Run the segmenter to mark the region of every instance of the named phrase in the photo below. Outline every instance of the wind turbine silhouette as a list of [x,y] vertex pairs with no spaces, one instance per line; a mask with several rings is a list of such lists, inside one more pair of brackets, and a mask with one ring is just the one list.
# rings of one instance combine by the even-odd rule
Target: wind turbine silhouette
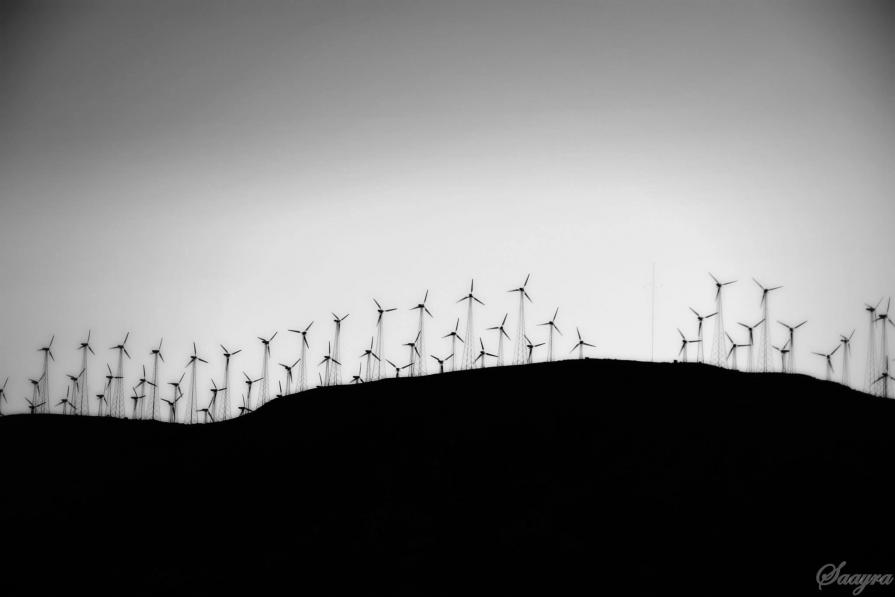
[[230,416],[230,364],[230,359],[243,351],[240,349],[232,351],[223,345],[220,345],[225,359],[224,380],[224,391],[223,400],[217,403],[215,412],[217,420],[227,420]]
[[300,362],[300,357],[293,364],[289,365],[283,363],[279,363],[280,366],[284,368],[286,375],[286,390],[284,395],[288,395],[291,394],[291,388],[293,379],[293,375],[292,371],[295,366]]
[[497,326],[487,328],[487,331],[498,331],[498,343],[497,362],[497,366],[503,366],[503,355],[504,337],[509,341],[510,337],[505,330],[505,325],[508,315],[506,313],[501,323]]
[[151,350],[150,355],[153,360],[153,373],[151,387],[152,387],[150,401],[150,411],[149,415],[151,420],[157,420],[160,414],[159,409],[158,386],[159,360],[164,361],[162,350],[163,339],[162,337],[157,348]]
[[773,349],[780,353],[781,357],[781,372],[788,373],[788,369],[787,365],[788,359],[787,359],[789,351],[792,349],[788,348],[790,344],[790,340],[786,340],[788,341],[781,347],[773,346]]
[[434,359],[435,359],[439,366],[439,373],[442,374],[444,373],[444,363],[452,358],[454,354],[452,354],[444,358],[440,358],[435,355],[429,355]]
[[197,421],[198,417],[195,410],[198,406],[197,367],[198,363],[207,364],[207,361],[198,356],[196,343],[194,341],[193,346],[193,353],[190,357],[187,365],[191,370],[191,375],[187,408],[189,420],[187,421],[190,425]]
[[732,370],[738,370],[738,350],[741,348],[751,347],[751,344],[737,344],[728,333],[725,332],[727,338],[730,344],[730,349],[727,355],[727,359],[728,363],[732,358],[733,365]]
[[[457,332],[459,325],[459,318],[458,318],[453,331],[450,332],[442,337],[444,339],[450,337],[451,339],[451,354],[452,356],[456,354],[456,342],[459,338],[459,341],[464,344],[464,355],[466,351],[465,348],[465,343],[462,339]],[[457,359],[453,359],[452,366],[452,371],[457,370]]]
[[271,343],[277,335],[276,331],[271,337],[266,339],[261,337],[257,337],[263,346],[262,370],[260,396],[260,405],[262,406],[270,400],[269,391],[269,362],[271,353],[270,346]]
[[[146,383],[150,385],[150,386],[154,386],[154,383],[148,380],[147,377],[145,365],[142,365],[142,375],[134,389],[136,394],[137,391],[144,395],[141,397],[145,398],[145,394],[144,392]],[[143,413],[142,409],[143,405],[142,400],[140,404],[141,409],[141,413],[134,413],[136,419],[140,419],[143,417]],[[135,402],[135,408],[137,405]]]
[[243,371],[243,374],[245,378],[245,382],[247,385],[247,399],[244,395],[244,406],[248,406],[251,412],[251,393],[253,384],[263,380],[262,379],[264,378],[252,379]]
[[[880,369],[888,373],[889,369],[889,353],[887,329],[886,325],[887,323],[895,327],[895,323],[889,318],[889,313],[891,305],[891,299],[889,297],[885,311],[886,312],[877,314],[877,321],[881,328],[880,351],[880,358],[881,364]],[[884,383],[884,393],[887,388],[887,383]],[[885,392],[883,397],[889,397]]]
[[749,358],[748,371],[752,371],[756,369],[754,358],[754,329],[763,324],[766,321],[763,319],[752,326],[739,322],[738,325],[742,326],[748,331],[749,343],[748,360]]
[[[474,337],[474,303],[478,303],[484,307],[484,303],[474,295],[474,279],[471,280],[469,293],[457,301],[457,303],[467,301],[467,315],[465,336],[470,339]],[[474,363],[474,354],[472,345],[464,342],[457,333],[459,322],[458,318],[454,331],[446,336],[452,337],[452,354],[455,354],[455,341],[458,337],[464,345],[460,365],[461,369],[469,369],[473,367]],[[457,363],[455,358],[453,368],[456,369]]]
[[8,399],[6,393],[6,389],[8,382],[9,378],[7,377],[4,382],[2,386],[0,386],[0,407],[2,407],[2,403],[5,402],[8,404]]
[[52,346],[56,335],[53,335],[49,343],[45,346],[38,349],[38,352],[43,352],[43,372],[41,378],[43,386],[42,387],[41,393],[45,398],[43,402],[41,402],[38,412],[45,412],[49,411],[49,405],[47,401],[50,395],[49,380],[49,360],[56,361],[52,352]]
[[[397,307],[387,308],[383,308],[376,298],[372,298],[377,308],[376,339],[376,354],[380,355],[377,359],[377,366],[376,377],[381,378],[381,373],[382,359],[385,358],[384,329],[384,314],[395,311]],[[368,369],[367,375],[371,380],[370,373]]]
[[81,342],[78,348],[82,353],[82,369],[81,378],[79,384],[80,389],[78,396],[75,397],[78,405],[78,412],[83,415],[89,415],[89,411],[88,360],[88,353],[95,355],[95,352],[90,344],[91,332],[89,329],[86,341]]
[[44,402],[36,403],[36,404],[31,400],[25,397],[25,401],[27,402],[29,410],[29,414],[33,415],[43,406]]
[[683,364],[688,362],[688,345],[692,343],[702,343],[702,339],[691,340],[686,338],[682,331],[678,328],[677,330],[681,338],[682,343],[679,352],[678,356],[683,358],[682,359]]
[[307,357],[306,351],[309,347],[309,344],[307,340],[307,335],[313,323],[313,321],[303,330],[296,330],[290,329],[290,333],[295,333],[301,335],[300,344],[300,348],[301,352],[299,361],[300,363],[298,385],[298,391],[300,392],[307,389],[307,373],[306,369]]
[[419,332],[416,337],[412,342],[411,341],[402,345],[409,348],[410,356],[409,364],[410,368],[410,377],[414,376],[415,370],[415,365],[417,361],[416,357],[420,357],[420,361],[422,356],[418,348]]
[[132,388],[133,394],[130,398],[133,402],[133,418],[137,420],[141,419],[141,408],[140,402],[145,398],[145,394],[138,394],[136,386]]
[[850,360],[849,358],[851,350],[851,345],[850,343],[856,330],[853,330],[848,336],[840,335],[840,344],[843,348],[842,363],[842,372],[841,383],[846,386],[850,386]]
[[807,323],[807,319],[794,326],[792,326],[781,321],[778,321],[778,323],[789,330],[789,338],[787,343],[789,347],[788,365],[787,370],[790,372],[795,372],[795,363],[794,358],[795,354],[794,335],[795,331]]
[[895,381],[895,377],[892,377],[889,373],[888,369],[882,373],[882,375],[875,380],[874,385],[882,382],[882,391],[880,395],[885,398],[889,398],[889,385],[888,383],[890,380]]
[[112,387],[111,416],[121,418],[125,417],[124,398],[123,388],[124,384],[123,361],[125,354],[129,360],[131,358],[126,348],[126,344],[129,337],[129,331],[121,344],[111,347],[110,350],[118,350],[118,355],[117,368]]
[[485,368],[486,364],[485,356],[496,358],[496,355],[490,353],[485,350],[483,342],[481,338],[479,338],[480,342],[480,350],[477,357],[474,362],[478,363],[481,359],[481,363],[478,368]]
[[[418,355],[425,354],[425,315],[433,317],[426,305],[429,292],[427,288],[422,302],[411,308],[411,310],[417,310],[419,314],[418,325],[418,332],[416,342],[416,351]],[[421,358],[417,362],[416,372],[411,366],[411,375],[423,375],[427,374],[425,360]]]
[[395,377],[398,378],[400,377],[400,371],[406,368],[411,366],[411,364],[408,364],[403,366],[399,366],[387,359],[386,358],[386,362],[394,368],[396,373]]
[[57,407],[61,405],[62,407],[62,415],[67,415],[67,408],[70,407],[74,410],[74,407],[70,400],[71,393],[71,387],[66,387],[66,394],[65,398],[61,399],[56,405]]
[[883,300],[882,297],[875,306],[865,303],[865,310],[868,312],[869,318],[867,364],[865,376],[865,382],[867,393],[873,393],[877,377],[877,362],[876,353],[878,349],[876,339],[876,312]]
[[832,359],[836,352],[841,348],[841,344],[837,344],[836,348],[832,351],[828,353],[813,352],[813,354],[821,357],[825,359],[826,363],[826,381],[832,381],[834,370]]
[[518,293],[519,304],[518,309],[515,349],[513,361],[514,364],[522,364],[524,361],[525,349],[525,343],[524,338],[526,333],[525,324],[525,300],[532,301],[526,290],[531,274],[529,273],[520,287],[507,291],[511,293]]
[[715,320],[713,350],[712,360],[715,365],[721,367],[725,367],[725,362],[724,355],[726,351],[724,344],[724,339],[726,335],[726,331],[724,327],[723,308],[723,288],[736,282],[736,280],[724,282],[719,281],[713,274],[709,273],[715,285],[716,289],[715,299],[717,318]]
[[326,383],[330,385],[341,385],[342,381],[341,375],[340,346],[341,326],[343,321],[349,317],[349,313],[341,317],[332,312],[334,319],[334,334],[331,357],[327,367],[330,377]]
[[557,306],[553,317],[550,321],[538,324],[541,326],[549,326],[548,335],[548,356],[547,361],[551,363],[554,359],[554,331],[562,336],[561,332],[555,323],[558,313],[558,308]]
[[[104,389],[105,398],[104,402],[107,409],[107,416],[112,416],[112,406],[110,400],[112,396],[113,389],[116,383],[123,378],[121,376],[117,376],[113,374],[110,366],[107,362],[107,369],[108,373],[105,377],[106,381],[106,385]],[[100,416],[104,416],[102,412],[99,412]]]
[[105,391],[103,393],[99,393],[94,395],[98,402],[98,416],[103,417],[103,406],[107,401]]
[[769,353],[771,344],[769,323],[771,322],[769,315],[769,293],[780,289],[784,286],[766,287],[760,282],[757,279],[753,278],[754,283],[762,290],[760,305],[762,309],[762,321],[764,322],[759,348],[759,363],[760,371],[765,372],[769,372]]
[[372,360],[374,357],[379,364],[381,361],[380,357],[373,351],[373,346],[374,340],[371,336],[370,348],[365,350],[361,357],[366,359],[366,367],[367,381],[370,381],[374,379],[373,372],[371,369]]
[[328,350],[326,354],[318,365],[318,367],[325,364],[325,374],[323,379],[321,385],[325,386],[330,385],[330,381],[332,378],[331,368],[333,363],[342,364],[337,362],[332,355],[331,350],[331,344],[328,342]]
[[545,343],[534,344],[526,335],[525,338],[526,343],[526,347],[528,351],[527,358],[527,364],[531,364],[533,360],[533,350],[538,347],[543,346]]
[[574,345],[570,351],[570,353],[575,351],[577,348],[578,352],[578,359],[583,361],[584,357],[584,347],[596,347],[591,344],[584,341],[580,333],[580,331],[576,326],[576,331],[578,338],[578,342]]
[[184,372],[177,382],[168,382],[168,385],[172,386],[174,393],[173,399],[169,400],[163,399],[163,401],[168,403],[170,408],[169,413],[169,422],[173,423],[176,422],[176,415],[177,403],[183,395],[180,386],[185,376]]
[[84,373],[82,369],[79,373],[74,375],[68,373],[66,376],[70,383],[69,388],[68,386],[64,405],[63,406],[63,414],[65,414],[65,405],[71,406],[73,410],[76,406],[76,403],[79,399],[80,381]]
[[361,376],[361,372],[362,366],[359,362],[358,370],[357,374],[352,376],[351,384],[358,384],[363,382],[363,380]]
[[[43,379],[42,375],[39,379],[28,379],[32,386],[32,397],[29,402],[29,404],[36,404],[41,395],[41,386]],[[34,414],[33,410],[31,414]]]
[[704,320],[706,320],[716,316],[719,313],[715,312],[704,316],[691,307],[688,307],[697,318],[698,322],[698,333],[697,337],[699,341],[697,349],[697,363],[704,363],[704,354],[703,345],[704,347],[703,324]]
[[211,422],[214,422],[214,417],[210,411],[211,405],[208,407],[202,409],[198,409],[197,414],[201,412],[204,416],[203,420],[203,424],[207,424],[211,418]]

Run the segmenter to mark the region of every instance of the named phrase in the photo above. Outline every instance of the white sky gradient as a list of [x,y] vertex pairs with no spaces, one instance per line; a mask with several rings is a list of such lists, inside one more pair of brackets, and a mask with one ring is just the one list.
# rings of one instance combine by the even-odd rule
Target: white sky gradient
[[[852,380],[863,383],[867,325],[862,303],[894,294],[895,8],[887,2],[231,2],[10,2],[0,13],[0,382],[9,374],[9,410],[20,410],[42,365],[36,349],[56,333],[51,401],[64,395],[63,374],[79,370],[78,342],[92,328],[99,357],[92,361],[91,393],[100,389],[110,347],[131,331],[128,388],[159,337],[165,337],[163,381],[179,378],[193,339],[211,363],[202,374],[222,380],[219,343],[246,349],[232,370],[260,374],[261,337],[280,331],[272,349],[275,363],[298,357],[298,338],[285,332],[313,320],[311,379],[332,331],[330,311],[352,314],[342,328],[346,382],[374,331],[373,297],[403,309],[389,320],[387,356],[407,360],[401,345],[415,335],[414,305],[431,289],[427,352],[447,354],[450,344],[439,339],[465,311],[456,303],[474,276],[485,307],[477,316],[479,327],[497,324],[506,311],[511,337],[516,327],[512,289],[531,271],[529,324],[546,320],[560,305],[561,353],[570,350],[576,324],[597,347],[592,356],[650,358],[650,270],[657,263],[656,359],[673,360],[680,345],[675,327],[696,333],[687,306],[710,311],[714,288],[706,272],[741,281],[728,288],[727,319],[732,335],[746,341],[734,321],[758,321],[760,292],[749,277],[787,287],[774,297],[772,318],[809,321],[799,338],[798,370],[822,377],[824,362],[808,353],[834,349],[839,335],[855,328]],[[541,340],[545,328],[529,326],[530,336]],[[774,325],[775,341],[784,342],[783,327]]]

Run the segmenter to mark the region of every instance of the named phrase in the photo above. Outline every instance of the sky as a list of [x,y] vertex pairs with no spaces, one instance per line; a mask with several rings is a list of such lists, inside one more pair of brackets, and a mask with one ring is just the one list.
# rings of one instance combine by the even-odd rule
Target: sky
[[[312,321],[310,378],[332,333],[331,311],[351,315],[343,325],[343,377],[348,380],[375,329],[374,298],[401,309],[388,320],[386,357],[407,361],[401,345],[415,336],[414,306],[430,290],[427,353],[447,354],[450,344],[441,338],[465,312],[457,302],[473,279],[485,305],[475,316],[479,327],[496,325],[507,312],[509,334],[515,338],[514,288],[531,272],[527,330],[536,342],[545,338],[543,323],[559,305],[559,354],[571,348],[576,325],[596,347],[591,357],[651,359],[651,275],[655,265],[654,359],[672,360],[679,349],[678,327],[696,333],[690,307],[710,312],[715,288],[707,272],[738,282],[726,288],[726,324],[737,341],[746,341],[735,321],[758,322],[760,291],[750,278],[786,286],[774,296],[771,319],[809,320],[798,336],[797,370],[822,377],[825,363],[809,352],[833,350],[841,334],[856,329],[851,376],[861,386],[868,335],[863,303],[894,295],[895,71],[895,4],[869,1],[473,2],[326,1],[314,2],[124,2],[3,2],[0,15],[0,379],[9,376],[7,412],[23,410],[29,378],[41,375],[40,347],[56,334],[50,398],[54,404],[64,394],[63,373],[78,373],[78,344],[91,329],[97,354],[91,362],[91,393],[99,390],[112,347],[129,331],[128,387],[160,338],[166,339],[162,381],[179,378],[194,340],[209,364],[200,369],[202,387],[223,377],[219,343],[244,350],[232,367],[259,376],[263,337],[280,332],[272,347],[274,363],[295,361],[299,339],[286,331]],[[497,347],[494,332],[481,332],[490,351]],[[774,343],[785,341],[783,327],[773,324]]]

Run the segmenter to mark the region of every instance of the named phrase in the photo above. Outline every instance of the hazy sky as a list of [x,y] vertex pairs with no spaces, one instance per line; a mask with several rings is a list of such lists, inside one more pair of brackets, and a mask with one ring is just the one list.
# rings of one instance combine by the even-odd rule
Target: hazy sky
[[210,363],[203,375],[222,377],[218,343],[245,348],[233,370],[260,373],[260,336],[280,330],[272,358],[290,362],[297,357],[298,339],[284,330],[317,320],[311,338],[315,367],[332,331],[330,311],[352,314],[344,325],[345,379],[374,330],[373,296],[404,309],[390,320],[388,356],[406,358],[396,345],[412,340],[415,318],[409,310],[431,288],[430,352],[446,353],[450,346],[434,339],[452,328],[472,276],[486,305],[477,322],[493,326],[509,311],[510,334],[516,329],[513,296],[505,292],[531,271],[529,323],[544,321],[560,304],[561,352],[570,349],[576,324],[598,348],[593,356],[650,358],[650,264],[657,267],[656,358],[676,357],[679,327],[696,330],[687,306],[710,310],[714,290],[706,272],[741,281],[729,288],[728,321],[759,320],[759,292],[748,277],[786,286],[773,305],[773,319],[809,319],[799,340],[798,368],[822,376],[824,363],[808,351],[834,349],[839,334],[857,327],[852,379],[863,380],[866,326],[862,303],[894,292],[895,4],[888,2],[724,2],[389,2],[3,2],[0,11],[0,379],[9,374],[11,407],[21,408],[29,377],[40,373],[39,347],[55,332],[57,358],[51,400],[58,401],[64,372],[78,372],[77,342],[92,328],[98,350],[90,386],[98,391],[110,347],[131,330],[128,386],[161,335],[167,345],[163,380],[179,377],[193,339]]

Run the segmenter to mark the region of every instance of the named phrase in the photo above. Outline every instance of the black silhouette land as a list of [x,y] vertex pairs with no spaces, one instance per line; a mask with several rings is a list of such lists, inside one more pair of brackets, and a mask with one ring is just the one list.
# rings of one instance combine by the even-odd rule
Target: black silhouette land
[[[818,568],[845,560],[852,572],[895,572],[892,463],[895,456],[895,403],[801,375],[739,373],[703,365],[584,360],[488,369],[317,389],[273,401],[250,415],[216,424],[176,425],[157,422],[51,415],[5,417],[0,421],[2,566],[0,593],[298,593],[477,594],[486,593],[707,594],[816,594]],[[849,594],[850,587],[825,587],[822,594]]]

